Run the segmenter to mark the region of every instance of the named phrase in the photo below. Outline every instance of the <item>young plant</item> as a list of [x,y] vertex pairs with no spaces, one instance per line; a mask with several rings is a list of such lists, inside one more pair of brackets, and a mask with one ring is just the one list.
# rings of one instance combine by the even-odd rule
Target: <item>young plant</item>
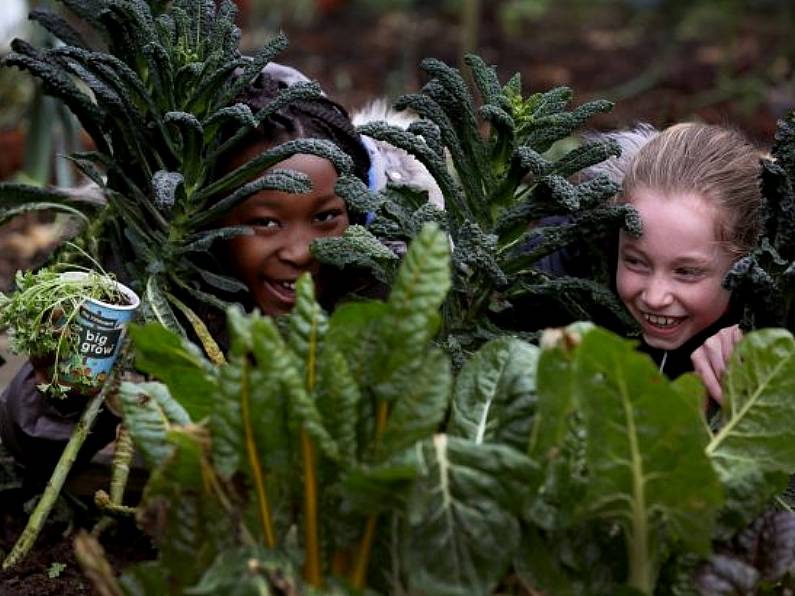
[[[567,112],[572,90],[560,88],[523,97],[518,74],[502,87],[494,70],[475,55],[466,58],[481,101],[477,103],[459,71],[431,58],[421,64],[431,79],[420,92],[398,98],[396,109],[413,109],[421,118],[406,131],[382,122],[363,126],[360,132],[404,149],[421,161],[437,181],[445,200],[444,213],[431,206],[424,195],[392,184],[378,199],[362,191],[359,198],[376,214],[367,229],[380,239],[410,241],[426,221],[437,221],[448,232],[452,247],[453,273],[452,288],[443,310],[442,343],[459,358],[488,339],[523,329],[537,330],[550,324],[550,310],[566,312],[569,319],[599,320],[625,330],[635,326],[608,287],[607,246],[620,225],[639,232],[639,224],[632,208],[609,201],[619,189],[602,176],[577,184],[571,181],[584,169],[620,153],[614,141],[594,141],[569,149],[565,141],[593,115],[611,109],[609,101],[591,101]],[[382,245],[363,239],[367,231],[354,227],[343,238],[317,240],[313,250],[321,260],[343,266],[353,263],[373,268],[379,278],[389,280],[395,269],[394,261],[384,257]],[[579,271],[551,271],[542,267],[541,259],[566,252]]]
[[[39,390],[57,398],[65,398],[70,389],[87,390],[95,388],[94,378],[83,374],[84,363],[79,353],[80,329],[76,322],[81,305],[90,298],[113,304],[126,304],[126,299],[120,292],[113,277],[91,270],[84,270],[85,275],[76,276],[61,272],[53,268],[42,268],[37,273],[17,271],[15,292],[8,296],[0,293],[0,327],[9,331],[10,347],[13,352],[27,354],[34,363],[52,372],[49,381],[38,385]],[[64,375],[70,379],[68,384],[62,381]]]
[[[310,186],[306,177],[282,169],[260,174],[295,153],[312,153],[330,159],[342,175],[350,171],[352,161],[329,142],[302,140],[287,143],[257,156],[221,178],[213,179],[215,164],[233,151],[244,134],[287,102],[320,94],[317,84],[294,84],[269,106],[256,113],[233,99],[287,43],[281,34],[249,58],[238,53],[240,32],[234,23],[237,8],[232,1],[192,0],[157,2],[110,0],[62,0],[62,4],[103,40],[106,50],[91,49],[79,32],[58,14],[35,9],[30,16],[64,43],[54,48],[38,49],[18,38],[2,63],[30,71],[42,84],[44,91],[59,99],[74,113],[95,145],[95,150],[69,156],[77,168],[102,191],[86,194],[60,189],[37,189],[20,184],[0,183],[0,223],[26,210],[55,209],[78,215],[88,225],[80,243],[142,295],[144,316],[184,335],[187,322],[214,358],[223,358],[196,309],[202,305],[224,310],[237,292],[245,291],[245,285],[227,276],[209,253],[213,243],[236,234],[250,233],[250,228],[218,228],[218,218],[228,209],[264,188],[303,193]],[[68,261],[69,253],[58,257]]]

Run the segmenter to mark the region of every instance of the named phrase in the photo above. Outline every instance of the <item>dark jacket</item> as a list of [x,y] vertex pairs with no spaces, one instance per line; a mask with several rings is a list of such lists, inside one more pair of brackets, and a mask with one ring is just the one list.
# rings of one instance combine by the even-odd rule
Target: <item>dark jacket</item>
[[[32,365],[27,361],[0,396],[0,440],[4,446],[25,469],[25,480],[34,484],[43,484],[50,476],[57,463],[88,400],[84,397],[72,397],[62,400],[51,399],[37,390],[37,381]],[[88,462],[95,453],[114,439],[119,418],[104,408],[99,414],[75,462],[76,467]]]

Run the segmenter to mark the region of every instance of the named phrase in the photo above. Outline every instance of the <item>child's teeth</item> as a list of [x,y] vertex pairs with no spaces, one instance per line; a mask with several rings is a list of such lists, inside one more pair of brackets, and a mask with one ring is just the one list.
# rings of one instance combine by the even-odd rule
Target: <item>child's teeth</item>
[[281,285],[287,289],[293,291],[295,290],[295,283],[293,282],[280,282]]
[[646,320],[655,325],[661,327],[670,327],[678,323],[678,319],[676,318],[655,315],[649,314],[644,313],[643,315]]

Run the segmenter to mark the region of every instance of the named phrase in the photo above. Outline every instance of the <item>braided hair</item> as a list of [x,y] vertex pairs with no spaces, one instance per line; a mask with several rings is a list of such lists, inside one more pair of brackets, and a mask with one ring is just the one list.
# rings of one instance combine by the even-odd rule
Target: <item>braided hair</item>
[[[331,141],[341,150],[352,158],[354,164],[353,173],[367,184],[370,165],[368,154],[346,110],[340,105],[324,96],[292,101],[273,113],[245,136],[235,148],[242,151],[247,147],[264,144],[274,146],[299,138],[317,138]],[[276,79],[264,71],[236,97],[235,103],[244,103],[255,113],[271,104],[288,85],[286,82]]]

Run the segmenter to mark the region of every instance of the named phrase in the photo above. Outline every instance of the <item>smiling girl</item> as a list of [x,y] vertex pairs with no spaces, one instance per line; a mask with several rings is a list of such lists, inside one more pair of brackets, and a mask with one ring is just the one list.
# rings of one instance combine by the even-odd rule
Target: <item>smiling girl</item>
[[692,369],[700,376],[712,398],[718,401],[722,399],[720,380],[734,346],[742,338],[729,291],[723,287],[723,280],[734,262],[752,249],[760,231],[758,212],[761,200],[758,178],[761,171],[760,152],[739,132],[721,127],[694,123],[674,125],[659,134],[645,127],[640,134],[649,139],[618,168],[623,174],[622,191],[619,200],[630,203],[639,213],[643,226],[641,235],[635,238],[622,230],[619,240],[616,285],[620,298],[641,327],[645,351],[652,355],[666,374],[672,377]]
[[[235,237],[226,244],[223,257],[230,269],[250,290],[251,306],[259,308],[265,315],[280,315],[289,312],[295,303],[295,282],[302,273],[308,272],[313,275],[319,297],[327,290],[319,274],[319,264],[310,253],[310,243],[317,238],[341,235],[351,222],[345,204],[335,191],[338,173],[331,161],[309,154],[296,154],[279,163],[276,167],[305,174],[311,180],[311,190],[303,195],[271,190],[264,190],[250,197],[232,209],[220,223],[229,226],[250,226],[254,233]],[[354,174],[367,183],[370,162],[367,152],[344,109],[326,97],[291,102],[280,109],[244,138],[233,158],[222,164],[222,173],[234,170],[262,152],[288,141],[300,138],[313,138],[331,140],[354,160]],[[236,100],[249,106],[254,113],[269,105],[289,83],[264,71]]]

